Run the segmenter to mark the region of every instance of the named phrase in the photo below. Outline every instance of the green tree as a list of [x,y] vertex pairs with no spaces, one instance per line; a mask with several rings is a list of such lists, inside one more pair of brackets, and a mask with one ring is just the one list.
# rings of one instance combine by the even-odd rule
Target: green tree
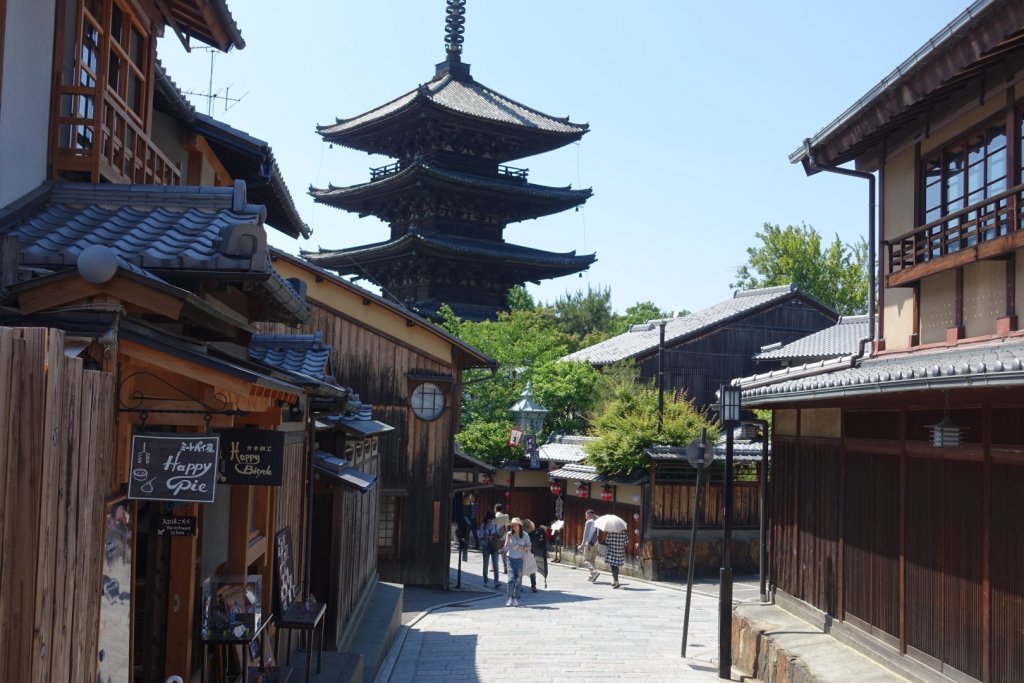
[[649,460],[644,451],[655,444],[684,445],[699,436],[702,428],[708,429],[708,439],[717,439],[717,428],[686,399],[666,397],[663,414],[663,430],[658,434],[658,401],[656,388],[651,384],[639,385],[631,381],[620,381],[613,389],[613,397],[603,408],[596,420],[594,433],[597,439],[587,445],[587,462],[603,473],[624,473],[647,466]]
[[609,287],[594,289],[589,287],[585,293],[581,289],[574,293],[568,293],[555,301],[554,308],[558,330],[564,334],[582,341],[597,335],[607,338],[614,332],[614,317],[611,306],[611,291]]
[[510,289],[507,297],[508,305],[510,310],[527,310],[536,308],[537,304],[523,285],[518,285]]
[[862,313],[867,311],[867,245],[863,238],[852,245],[844,244],[837,235],[831,243],[824,245],[820,234],[813,227],[805,225],[780,227],[766,222],[755,236],[762,244],[747,249],[748,262],[737,269],[737,279],[733,287],[741,290],[782,285],[792,283],[843,315]]
[[576,434],[585,433],[589,427],[590,419],[601,398],[600,386],[604,380],[602,374],[590,364],[585,362],[575,362],[558,361],[545,363],[535,367],[532,378],[535,398],[550,411],[545,419],[545,433]]

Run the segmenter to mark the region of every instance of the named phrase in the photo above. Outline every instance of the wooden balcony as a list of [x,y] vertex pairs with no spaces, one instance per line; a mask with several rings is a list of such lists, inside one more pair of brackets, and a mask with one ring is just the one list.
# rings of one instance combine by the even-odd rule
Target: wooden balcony
[[1024,183],[887,241],[889,273],[886,278],[887,287],[906,286],[925,277],[977,261],[1001,256],[1024,246]]
[[121,102],[109,92],[100,99],[98,89],[79,86],[62,86],[59,90],[59,98],[54,159],[54,172],[61,177],[73,177],[78,174],[86,176],[89,182],[107,181],[117,183],[181,185],[181,169],[161,152]]

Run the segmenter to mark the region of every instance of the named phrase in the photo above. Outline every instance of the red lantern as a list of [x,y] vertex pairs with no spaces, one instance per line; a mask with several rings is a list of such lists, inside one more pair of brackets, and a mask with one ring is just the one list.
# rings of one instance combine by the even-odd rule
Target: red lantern
[[560,481],[554,479],[550,486],[551,493],[556,496],[560,495],[562,492],[562,485]]
[[510,498],[511,494],[512,493],[508,490],[506,490],[504,494],[505,498]]
[[586,484],[582,482],[578,482],[576,488],[576,493],[577,497],[583,498],[588,496],[588,488]]
[[612,502],[614,495],[613,489],[609,486],[605,485],[603,489],[601,495],[602,501],[607,502]]

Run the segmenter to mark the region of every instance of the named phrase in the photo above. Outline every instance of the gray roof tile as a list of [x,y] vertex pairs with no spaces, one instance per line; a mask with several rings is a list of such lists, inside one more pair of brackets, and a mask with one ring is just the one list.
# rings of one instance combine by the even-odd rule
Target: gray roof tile
[[549,116],[504,96],[471,79],[457,79],[449,74],[445,74],[383,105],[353,118],[339,120],[333,125],[318,127],[318,131],[325,136],[340,134],[364,124],[379,120],[423,100],[427,101],[456,113],[522,127],[557,133],[584,134],[589,126],[585,124],[576,124],[564,119]]
[[542,461],[561,463],[577,463],[583,460],[586,456],[584,448],[585,444],[596,439],[595,437],[571,435],[554,435],[549,437],[545,443],[539,446],[539,456]]
[[770,373],[734,380],[734,384],[743,387],[743,401],[751,405],[762,405],[781,401],[902,391],[949,389],[983,385],[998,386],[1024,386],[1024,341],[1013,339],[989,343],[970,344],[951,348],[922,350],[892,355],[888,354],[859,361],[849,357],[788,368]]
[[[665,345],[674,344],[686,338],[703,332],[761,307],[795,296],[810,299],[791,284],[777,287],[740,291],[736,291],[732,298],[685,316],[668,320],[665,324]],[[659,321],[652,321],[645,325],[635,325],[630,331],[565,356],[562,360],[588,362],[595,365],[609,364],[656,350],[659,345]]]
[[855,354],[859,352],[859,341],[869,336],[869,320],[867,314],[857,316],[843,316],[836,325],[807,336],[785,345],[756,354],[755,359],[760,361],[769,360],[818,359]]
[[277,369],[306,375],[321,381],[334,381],[327,373],[327,364],[329,360],[332,346],[323,344],[321,332],[312,334],[278,335],[258,334],[251,337],[248,349],[249,358]]

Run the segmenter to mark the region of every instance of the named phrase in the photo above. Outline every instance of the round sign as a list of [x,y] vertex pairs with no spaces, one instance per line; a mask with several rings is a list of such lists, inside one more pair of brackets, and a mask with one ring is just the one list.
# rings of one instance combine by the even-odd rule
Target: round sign
[[714,457],[714,445],[709,441],[705,440],[702,449],[701,444],[701,438],[696,438],[688,444],[686,451],[686,456],[690,465],[696,469],[700,469],[711,465]]

